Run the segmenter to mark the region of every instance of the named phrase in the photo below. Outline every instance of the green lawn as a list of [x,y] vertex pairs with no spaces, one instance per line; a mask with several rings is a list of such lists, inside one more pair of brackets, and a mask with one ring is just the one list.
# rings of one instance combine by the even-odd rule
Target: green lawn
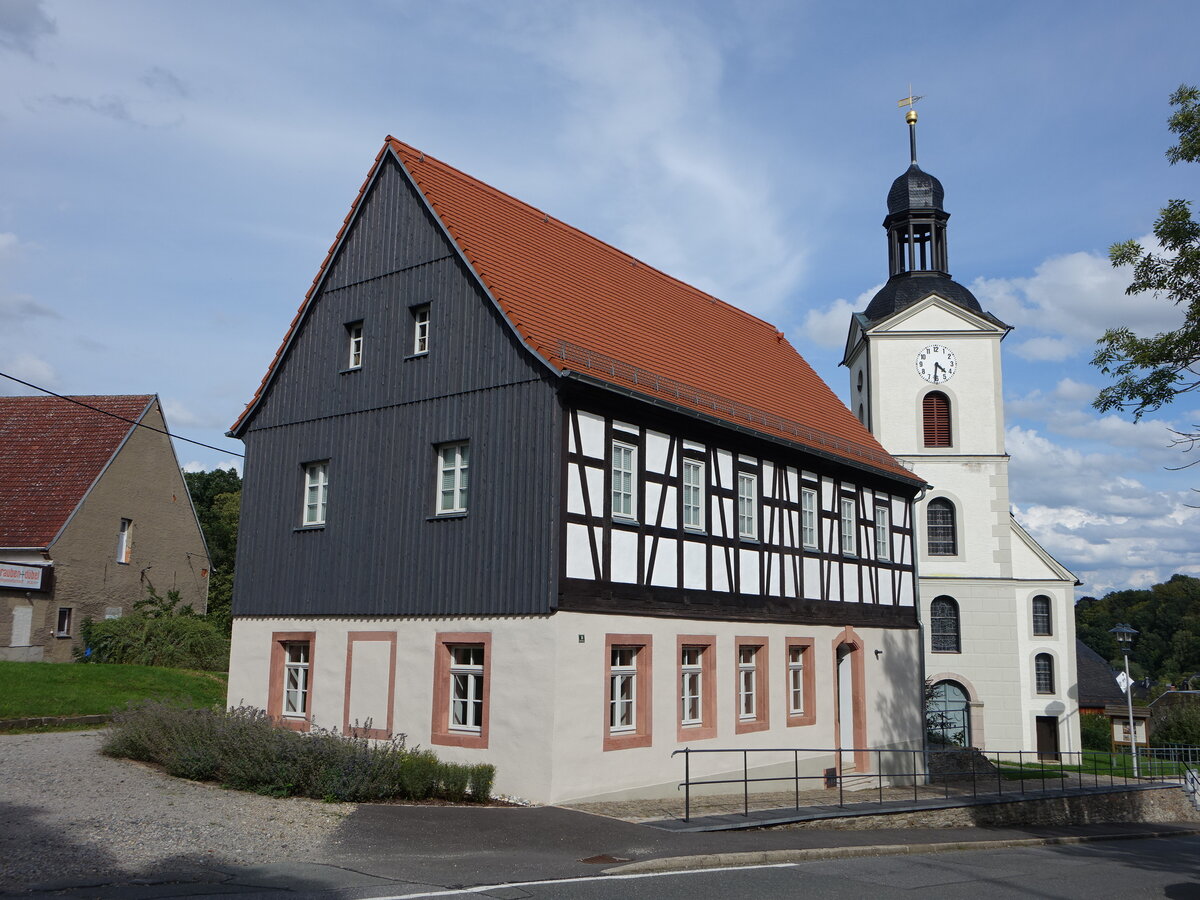
[[198,707],[225,703],[226,683],[224,674],[204,673],[155,667],[127,665],[32,663],[0,661],[0,720],[17,718],[106,714],[131,702],[152,698]]
[[[1060,771],[1093,775],[1102,779],[1109,778],[1121,779],[1134,777],[1132,758],[1127,754],[1112,754],[1094,751],[1084,751],[1081,757],[1070,757],[1071,763],[1046,762],[1041,764],[1028,760],[1019,766],[1012,762],[1002,762],[999,767],[1005,780],[1040,779],[1044,776],[1047,781],[1057,778]],[[1174,776],[1182,773],[1182,766],[1169,762],[1149,759],[1142,755],[1138,771],[1142,777],[1155,776]]]

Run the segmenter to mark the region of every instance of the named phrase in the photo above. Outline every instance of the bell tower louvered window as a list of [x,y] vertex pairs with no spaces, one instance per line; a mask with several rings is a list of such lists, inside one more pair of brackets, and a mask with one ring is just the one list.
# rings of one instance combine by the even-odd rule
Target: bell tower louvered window
[[952,440],[950,410],[950,401],[946,395],[938,391],[928,393],[923,399],[924,446],[928,447],[948,447],[952,445]]

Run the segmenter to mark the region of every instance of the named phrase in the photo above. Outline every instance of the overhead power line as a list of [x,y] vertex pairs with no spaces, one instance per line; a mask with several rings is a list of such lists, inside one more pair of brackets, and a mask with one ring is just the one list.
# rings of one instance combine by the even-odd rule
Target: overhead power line
[[243,454],[175,434],[96,407],[72,397],[62,395],[43,387],[31,383],[0,371],[0,376],[25,386],[52,396],[135,426],[147,429],[175,439],[240,458],[245,458]]

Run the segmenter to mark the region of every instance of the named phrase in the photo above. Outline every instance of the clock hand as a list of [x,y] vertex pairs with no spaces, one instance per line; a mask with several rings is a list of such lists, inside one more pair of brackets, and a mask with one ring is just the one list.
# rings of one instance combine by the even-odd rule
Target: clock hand
[[944,374],[946,370],[940,363],[935,361],[934,366],[934,378],[935,384],[937,381],[937,373],[940,369]]

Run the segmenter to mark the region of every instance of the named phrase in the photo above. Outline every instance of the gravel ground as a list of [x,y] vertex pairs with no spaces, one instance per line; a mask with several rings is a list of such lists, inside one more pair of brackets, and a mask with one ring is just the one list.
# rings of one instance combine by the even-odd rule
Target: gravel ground
[[253,864],[317,858],[344,817],[354,810],[354,804],[328,804],[300,798],[274,799],[176,779],[144,765],[100,755],[102,732],[62,732],[24,735],[0,735],[0,888],[9,890],[109,876],[148,877],[161,870],[190,870],[223,863]]

